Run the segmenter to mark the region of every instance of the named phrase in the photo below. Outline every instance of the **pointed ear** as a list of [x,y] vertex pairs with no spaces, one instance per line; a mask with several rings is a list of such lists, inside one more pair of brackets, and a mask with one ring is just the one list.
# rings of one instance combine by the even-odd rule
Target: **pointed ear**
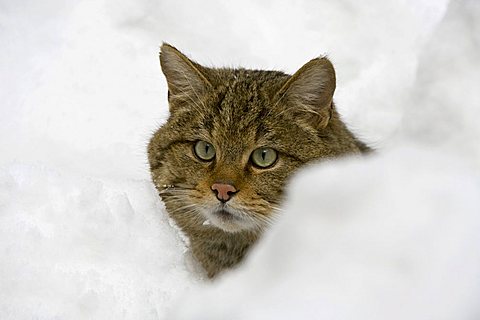
[[160,62],[162,70],[166,78],[169,90],[168,95],[169,102],[179,99],[183,101],[187,101],[199,99],[211,85],[206,77],[202,66],[195,62],[189,59],[183,54],[175,48],[167,43],[163,43],[160,50]]
[[289,109],[293,111],[295,117],[303,117],[313,126],[319,129],[327,126],[331,116],[333,105],[333,96],[336,85],[335,71],[332,64],[326,57],[313,59],[304,65],[293,75],[289,79],[277,93],[279,99],[287,103]]

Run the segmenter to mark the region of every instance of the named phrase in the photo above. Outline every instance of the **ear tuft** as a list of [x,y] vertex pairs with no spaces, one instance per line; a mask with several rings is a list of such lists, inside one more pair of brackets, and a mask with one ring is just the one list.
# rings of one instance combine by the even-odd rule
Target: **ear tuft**
[[287,103],[293,110],[296,116],[304,116],[315,128],[323,128],[327,126],[330,119],[333,99],[336,83],[335,71],[333,65],[326,57],[313,59],[304,65],[293,75],[289,79],[277,93],[278,97]]
[[160,64],[167,81],[169,93],[169,102],[173,99],[192,100],[199,99],[211,85],[206,77],[202,66],[195,62],[189,59],[177,49],[167,43],[163,43],[160,49]]

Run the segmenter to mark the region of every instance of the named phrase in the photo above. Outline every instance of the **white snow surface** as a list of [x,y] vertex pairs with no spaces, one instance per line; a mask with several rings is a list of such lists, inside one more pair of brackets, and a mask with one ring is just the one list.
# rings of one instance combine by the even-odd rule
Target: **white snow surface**
[[[299,1],[210,1],[194,2],[134,0],[20,1],[0,1],[0,314],[0,319],[480,319],[480,305],[480,98],[480,2],[439,0]],[[352,129],[364,140],[379,149],[374,155],[311,165],[292,180],[282,215],[242,266],[210,284],[192,263],[183,238],[171,223],[149,179],[145,147],[152,132],[167,118],[166,85],[158,65],[158,46],[165,40],[204,64],[283,70],[292,73],[311,58],[327,53],[337,69],[336,105]]]

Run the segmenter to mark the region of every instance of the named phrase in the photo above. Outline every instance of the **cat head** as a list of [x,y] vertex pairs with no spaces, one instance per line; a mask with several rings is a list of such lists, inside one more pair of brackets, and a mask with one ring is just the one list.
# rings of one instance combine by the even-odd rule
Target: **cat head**
[[281,72],[222,68],[207,68],[191,60],[172,46],[163,43],[160,55],[161,68],[167,80],[170,117],[151,139],[148,150],[153,180],[170,214],[182,228],[207,224],[209,228],[218,228],[227,232],[236,232],[244,230],[262,230],[272,219],[282,200],[286,182],[293,172],[304,164],[313,160],[335,156],[356,149],[353,139],[338,118],[332,102],[335,85],[335,71],[329,60],[324,57],[311,60],[291,76]]

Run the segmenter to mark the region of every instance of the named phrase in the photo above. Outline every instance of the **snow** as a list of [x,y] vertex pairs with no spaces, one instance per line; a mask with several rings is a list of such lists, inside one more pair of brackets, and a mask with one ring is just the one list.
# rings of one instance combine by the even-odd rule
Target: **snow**
[[[478,1],[303,1],[294,5],[286,1],[203,1],[199,3],[138,0],[58,1],[39,2],[26,0],[0,3],[0,241],[0,319],[286,319],[299,318],[360,319],[479,319],[480,287],[480,140],[478,88],[480,84],[480,6]],[[145,150],[150,135],[167,116],[166,85],[158,65],[158,46],[166,40],[204,64],[276,69],[293,72],[311,58],[326,53],[336,66],[338,80],[335,101],[346,121],[364,140],[380,148],[373,156],[326,163],[308,168],[292,181],[282,216],[242,267],[213,283],[205,282],[185,247],[186,240],[171,223],[149,179]]]
[[166,308],[165,304],[173,294],[195,281],[184,262],[185,249],[175,231],[170,227],[166,216],[158,214],[164,209],[148,181],[130,181],[112,186],[105,182],[66,171],[61,172],[38,165],[15,164],[2,171],[0,185],[2,190],[0,224],[2,261],[0,269],[0,308],[3,319],[26,319],[35,316],[42,319],[129,318],[156,319]]

